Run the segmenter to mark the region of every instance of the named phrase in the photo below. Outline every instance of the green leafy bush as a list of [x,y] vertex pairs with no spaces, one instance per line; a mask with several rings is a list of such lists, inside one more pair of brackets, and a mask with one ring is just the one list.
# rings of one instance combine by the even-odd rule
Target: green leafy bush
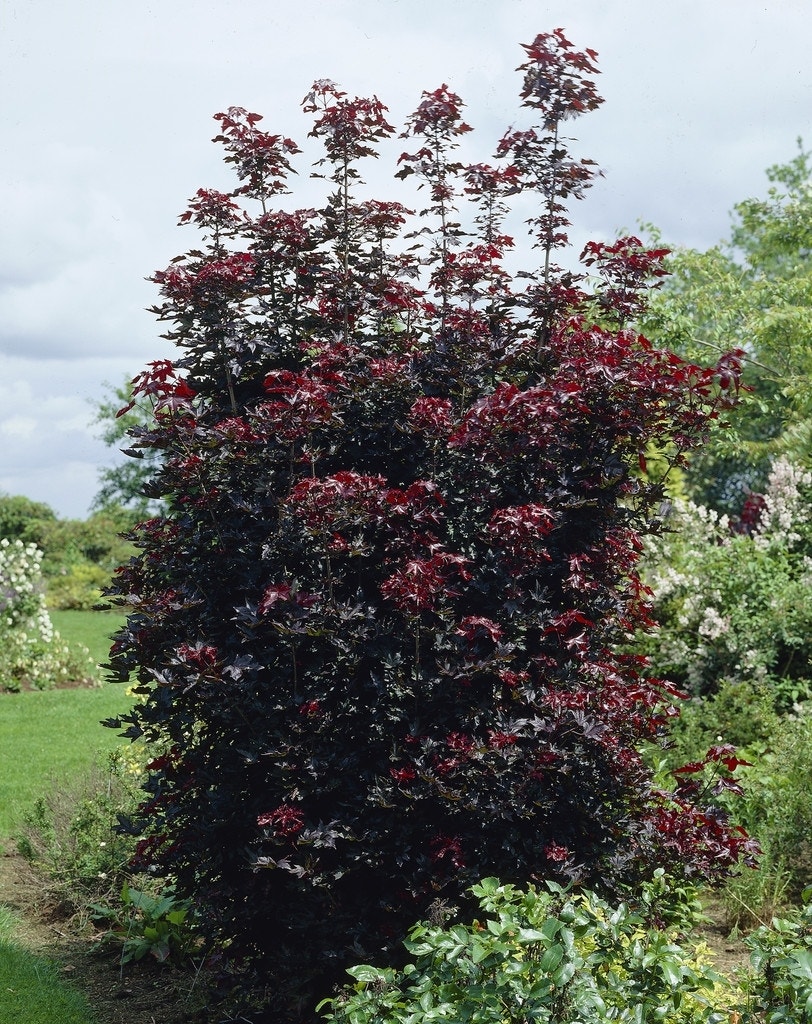
[[660,629],[644,641],[655,670],[695,695],[713,695],[722,686],[743,683],[770,691],[776,709],[785,711],[812,694],[809,661],[812,650],[812,576],[809,559],[812,554],[812,476],[782,458],[774,462],[765,495],[753,499],[738,523],[705,507],[677,501],[669,521],[670,533],[648,541],[644,578],[653,591],[654,615]]
[[59,519],[49,506],[21,497],[0,495],[0,539],[36,545],[41,552],[41,569],[44,580],[47,607],[54,609],[91,609],[101,601],[101,589],[108,585],[116,568],[128,560],[133,551],[132,545],[122,539],[121,534],[132,526],[135,519],[133,512],[115,505],[108,506],[96,512],[86,520]]
[[667,759],[672,768],[697,759],[712,745],[723,743],[742,749],[746,758],[751,759],[768,750],[781,727],[782,719],[775,711],[775,695],[765,681],[740,680],[719,680],[716,691],[704,697],[692,697],[681,705],[679,718],[672,725]]
[[[736,801],[736,813],[747,829],[758,839],[763,851],[761,868],[754,874],[747,873],[728,884],[731,919],[744,925],[767,918],[785,900],[798,900],[812,875],[812,710],[806,705],[801,714],[784,719],[771,738],[768,746],[760,751],[752,766],[740,769],[743,794]],[[757,886],[764,886],[771,898],[759,905]]]
[[771,459],[782,453],[809,468],[812,409],[809,384],[812,330],[812,267],[808,259],[812,218],[812,157],[799,138],[796,157],[766,170],[770,185],[767,195],[738,202],[732,210],[730,235],[721,244],[705,252],[681,248],[667,260],[671,275],[656,296],[643,332],[690,359],[696,353],[738,345],[748,350],[744,379],[748,387],[748,395],[730,416],[731,430],[716,434],[691,466],[687,482],[694,498],[735,515],[749,490],[762,491]]
[[177,899],[171,885],[158,886],[157,894],[133,889],[125,882],[120,891],[118,904],[114,906],[91,904],[90,909],[96,921],[105,922],[107,929],[100,941],[110,938],[121,943],[121,960],[123,964],[140,960],[149,955],[160,963],[181,960],[190,955],[196,944],[196,936],[190,920],[191,901]]
[[674,1024],[719,1024],[730,1019],[725,1003],[731,997],[703,953],[686,949],[676,942],[673,933],[658,930],[626,904],[609,904],[588,890],[574,894],[549,881],[544,888],[519,889],[491,878],[472,888],[480,913],[470,925],[418,924],[404,944],[411,958],[401,969],[355,966],[348,971],[356,984],[318,1007],[333,1024],[401,1024],[408,1022],[448,1021],[458,1024],[520,1024],[535,1020],[556,1024],[637,1024],[646,1020]]
[[47,601],[50,608],[62,610],[76,610],[89,611],[99,606],[103,600],[102,592],[110,583],[111,573],[100,566],[87,560],[80,560],[67,565],[48,579],[47,586]]
[[784,917],[773,919],[769,926],[763,926],[748,937],[747,943],[751,950],[752,971],[745,979],[744,1024],[754,1021],[763,1021],[767,1024],[803,1024],[812,1020],[812,902],[812,888],[804,892],[804,906]]
[[111,507],[95,513],[86,520],[55,520],[45,528],[42,544],[44,552],[43,571],[46,581],[46,600],[50,608],[59,609],[89,610],[99,605],[102,600],[102,591],[110,582],[115,570],[129,559],[134,549],[130,543],[122,539],[121,533],[132,526],[135,515],[117,507]]

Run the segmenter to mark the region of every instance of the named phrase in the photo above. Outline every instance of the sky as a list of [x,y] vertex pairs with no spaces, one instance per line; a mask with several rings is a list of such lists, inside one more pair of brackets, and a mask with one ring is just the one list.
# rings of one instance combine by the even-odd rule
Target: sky
[[[376,95],[388,106],[390,121],[399,126],[418,104],[421,92],[446,83],[466,102],[472,162],[490,160],[495,142],[518,116],[520,45],[560,26],[576,47],[597,49],[603,107],[572,124],[576,154],[596,160],[605,174],[571,211],[573,248],[653,223],[669,244],[706,249],[727,236],[733,204],[767,192],[766,168],[793,158],[799,137],[812,146],[812,3],[805,0],[251,0],[0,0],[0,491],[46,502],[62,517],[84,518],[98,488],[97,471],[118,457],[97,438],[93,403],[154,360],[176,355],[148,310],[159,298],[148,277],[196,242],[192,229],[177,227],[178,216],[198,187],[233,188],[213,138],[215,113],[234,104],[264,114],[263,129],[288,135],[304,147],[309,124],[299,105],[314,79],[332,78],[352,96]],[[368,178],[374,198],[405,200],[382,157]],[[307,206],[308,168],[305,160],[291,205]]]

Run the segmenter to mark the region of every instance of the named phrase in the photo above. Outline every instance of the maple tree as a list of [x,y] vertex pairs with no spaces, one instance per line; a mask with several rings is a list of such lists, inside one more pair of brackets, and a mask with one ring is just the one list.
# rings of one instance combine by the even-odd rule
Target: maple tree
[[[674,465],[705,440],[712,420],[736,399],[738,356],[705,368],[654,348],[632,325],[648,291],[661,277],[663,253],[632,239],[587,247],[591,277],[559,268],[554,256],[566,243],[567,201],[579,197],[598,171],[570,154],[564,122],[597,106],[595,52],[579,53],[558,29],[524,47],[521,100],[534,122],[497,142],[497,164],[462,165],[463,103],[446,85],[425,95],[405,126],[398,176],[419,182],[429,203],[416,215],[400,202],[363,199],[360,164],[395,134],[379,99],[351,99],[332,82],[318,81],[303,101],[324,154],[316,164],[328,191],[323,210],[281,207],[297,145],[260,129],[260,116],[235,107],[217,115],[220,142],[239,182],[230,195],[201,189],[180,219],[202,231],[203,243],[154,276],[163,297],[155,311],[181,352],[176,361],[154,363],[134,380],[134,398],[153,402],[154,423],[133,429],[135,446],[160,453],[160,466],[146,492],[166,510],[132,531],[141,554],[121,570],[110,594],[131,608],[110,654],[114,678],[135,678],[143,703],[112,724],[155,745],[142,812],[139,864],[174,878],[177,891],[193,898],[204,932],[238,965],[257,968],[275,993],[274,1020],[302,1020],[352,959],[391,957],[408,927],[439,898],[461,908],[468,885],[490,874],[515,883],[549,876],[622,892],[660,867],[686,875],[722,875],[754,846],[704,802],[699,787],[659,790],[639,748],[662,734],[677,698],[668,684],[647,677],[645,659],[616,652],[647,617],[647,595],[636,573],[641,535],[652,530],[663,487],[639,473],[650,441],[668,442]],[[503,230],[512,195],[537,194],[539,210],[527,226],[541,265],[523,273],[505,268],[514,240]],[[724,775],[736,759],[723,750],[710,757]]]

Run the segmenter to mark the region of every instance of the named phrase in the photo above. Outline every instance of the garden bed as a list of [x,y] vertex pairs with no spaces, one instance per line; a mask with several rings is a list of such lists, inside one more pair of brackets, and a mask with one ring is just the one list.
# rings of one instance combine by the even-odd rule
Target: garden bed
[[8,852],[0,857],[0,904],[10,907],[18,918],[13,940],[34,955],[42,956],[55,963],[66,982],[86,996],[100,1024],[136,1024],[154,1021],[164,1024],[193,1024],[207,1019],[194,1004],[197,970],[191,965],[180,968],[144,962],[122,968],[119,959],[119,947],[98,947],[98,933],[86,930],[77,932],[72,921],[66,919],[54,904],[42,901],[42,882],[27,862],[17,854]]

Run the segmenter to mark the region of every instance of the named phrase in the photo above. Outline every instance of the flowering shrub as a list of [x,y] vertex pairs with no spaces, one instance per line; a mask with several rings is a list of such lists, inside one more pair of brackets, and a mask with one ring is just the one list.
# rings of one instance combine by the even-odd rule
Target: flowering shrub
[[68,682],[75,682],[94,677],[94,667],[87,651],[73,651],[53,628],[45,603],[41,574],[42,552],[32,543],[2,538],[0,542],[0,689],[15,691],[25,687],[43,689]]
[[750,683],[768,690],[776,707],[785,710],[812,693],[809,660],[812,649],[812,475],[782,458],[773,464],[764,496],[750,496],[738,521],[687,501],[677,501],[669,523],[672,532],[646,542],[647,550],[645,578],[654,595],[654,615],[661,627],[648,643],[655,669],[696,695],[711,695],[724,683]]
[[[135,680],[144,702],[112,725],[157,746],[141,816],[136,863],[175,879],[179,896],[193,898],[209,940],[221,943],[235,966],[255,967],[274,993],[273,1020],[297,1020],[356,957],[392,958],[406,929],[438,896],[464,904],[469,886],[491,873],[514,883],[550,876],[617,892],[666,865],[673,874],[721,876],[752,846],[695,793],[676,793],[656,784],[638,749],[675,714],[670,687],[649,676],[644,659],[615,653],[648,614],[636,564],[663,488],[639,472],[653,443],[679,466],[737,394],[738,356],[704,368],[656,349],[633,328],[633,319],[662,275],[663,250],[646,250],[636,238],[587,247],[589,276],[560,269],[553,258],[566,241],[566,201],[580,196],[596,172],[590,161],[573,158],[563,124],[598,105],[593,51],[578,52],[559,29],[525,46],[521,98],[530,123],[497,142],[497,166],[460,164],[458,140],[470,132],[460,99],[446,86],[425,94],[406,126],[397,176],[420,183],[426,206],[416,217],[402,203],[362,199],[359,164],[395,133],[379,100],[351,99],[331,81],[317,81],[303,103],[324,150],[316,166],[329,194],[321,211],[279,208],[297,145],[259,128],[260,116],[235,107],[217,115],[220,142],[238,180],[230,195],[200,189],[180,221],[202,231],[202,243],[155,275],[162,299],[155,311],[180,349],[177,361],[156,361],[133,381],[133,400],[153,403],[154,423],[133,429],[134,447],[158,453],[161,464],[146,493],[166,510],[132,531],[140,554],[120,570],[111,594],[132,610],[110,653],[114,678]],[[542,265],[511,275],[503,259],[516,243],[503,229],[510,198],[536,202],[529,240]]]

